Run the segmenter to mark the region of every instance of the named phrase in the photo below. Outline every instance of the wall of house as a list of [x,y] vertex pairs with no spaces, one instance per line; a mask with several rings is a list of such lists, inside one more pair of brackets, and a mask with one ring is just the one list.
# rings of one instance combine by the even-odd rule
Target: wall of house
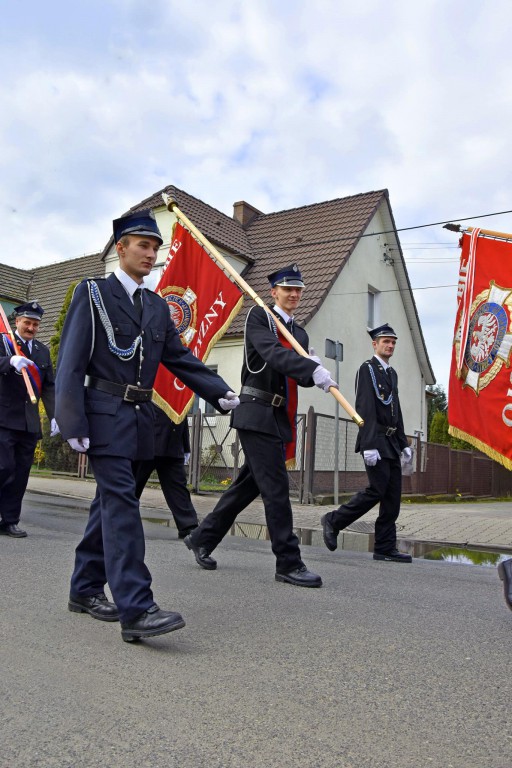
[[212,350],[206,362],[207,366],[217,366],[217,370],[219,374],[233,389],[238,394],[241,386],[241,372],[243,357],[243,345],[240,339],[236,340],[228,339],[224,337]]
[[[398,373],[401,405],[406,433],[412,435],[416,429],[426,432],[424,384],[404,307],[397,289],[397,282],[393,267],[384,261],[386,235],[361,238],[320,310],[307,327],[311,343],[330,371],[335,374],[335,361],[324,359],[325,337],[343,343],[344,360],[340,365],[340,390],[351,404],[355,404],[354,386],[356,373],[361,363],[372,355],[373,350],[367,330],[368,294],[369,285],[378,291],[374,328],[387,321],[399,336],[392,364]],[[299,407],[302,412],[311,404],[319,412],[334,414],[335,400],[316,388],[312,391],[300,389]],[[381,231],[384,227],[378,211],[367,231]],[[345,415],[340,409],[340,415]]]

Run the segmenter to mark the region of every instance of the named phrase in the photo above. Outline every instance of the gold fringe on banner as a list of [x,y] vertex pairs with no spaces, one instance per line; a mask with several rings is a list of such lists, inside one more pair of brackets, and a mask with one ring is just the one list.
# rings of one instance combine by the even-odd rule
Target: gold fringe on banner
[[508,470],[512,470],[512,461],[475,437],[456,427],[449,426],[448,430],[449,434],[470,444],[492,459],[501,464]]

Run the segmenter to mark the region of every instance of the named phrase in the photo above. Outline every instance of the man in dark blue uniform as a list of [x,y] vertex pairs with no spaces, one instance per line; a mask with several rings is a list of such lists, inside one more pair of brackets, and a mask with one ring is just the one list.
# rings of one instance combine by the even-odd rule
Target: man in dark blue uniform
[[[260,494],[264,504],[267,525],[276,562],[275,580],[301,587],[321,587],[321,577],[310,572],[302,561],[298,538],[294,533],[286,460],[293,452],[297,409],[297,385],[309,387],[315,384],[327,392],[330,386],[338,386],[317,358],[300,356],[280,334],[269,313],[256,305],[247,315],[245,331],[245,348],[240,405],[232,415],[231,423],[237,430],[246,460],[236,480],[223,495],[213,510],[185,540],[187,547],[192,550],[199,566],[211,570],[216,569],[216,562],[210,555],[230,529],[239,513]],[[269,275],[275,315],[285,324],[304,349],[309,349],[307,332],[294,322],[294,313],[299,304],[304,284],[297,265],[293,264]]]
[[[71,611],[86,612],[99,620],[112,621],[120,619],[123,640],[128,642],[173,631],[185,625],[180,613],[161,610],[153,599],[150,573],[144,562],[145,542],[131,461],[154,456],[154,432],[151,399],[153,383],[160,363],[221,412],[226,412],[238,405],[238,399],[225,382],[182,345],[165,301],[159,296],[143,287],[143,278],[150,273],[163,240],[151,210],[145,210],[114,220],[114,237],[120,265],[107,279],[84,281],[78,285],[71,303],[62,333],[56,379],[56,418],[63,436],[75,450],[88,453],[97,484],[97,490],[84,536],[77,548],[68,606]],[[108,581],[116,605],[107,600],[103,588]]]
[[412,460],[412,453],[406,438],[398,394],[397,373],[388,365],[396,344],[397,335],[387,323],[369,332],[375,355],[360,366],[356,380],[356,410],[365,422],[357,436],[355,451],[362,453],[369,482],[369,486],[333,512],[324,515],[321,519],[325,544],[330,551],[337,549],[337,533],[358,519],[380,502],[379,515],[375,524],[374,559],[397,562],[412,562],[411,556],[398,551],[396,541],[396,522],[400,509],[402,474],[401,453],[407,461]]
[[[0,534],[16,538],[26,537],[27,533],[18,526],[21,514],[22,501],[26,488],[37,442],[42,437],[38,403],[42,399],[48,418],[52,421],[52,435],[57,433],[54,418],[54,379],[49,350],[45,345],[35,339],[44,310],[36,301],[17,306],[14,311],[16,328],[15,335],[21,354],[17,355],[9,338],[3,334],[0,346]],[[37,403],[32,404],[22,374],[22,369],[28,369]]]
[[179,424],[174,423],[158,405],[152,404],[154,414],[155,444],[155,454],[153,458],[145,459],[134,462],[134,471],[136,483],[136,495],[139,499],[152,472],[156,470],[164,497],[171,512],[178,532],[178,536],[182,539],[198,526],[198,520],[196,511],[193,505],[188,487],[185,466],[185,456],[190,456],[190,441],[188,423],[186,418]]

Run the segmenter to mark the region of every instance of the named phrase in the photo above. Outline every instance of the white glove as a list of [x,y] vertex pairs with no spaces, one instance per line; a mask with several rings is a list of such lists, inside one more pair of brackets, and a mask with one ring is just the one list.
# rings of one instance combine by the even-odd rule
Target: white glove
[[225,411],[229,411],[234,409],[241,403],[238,397],[233,391],[228,391],[224,398],[219,398],[219,405],[221,409]]
[[315,385],[321,389],[325,392],[328,392],[330,387],[334,387],[338,389],[338,384],[332,379],[330,374],[328,370],[321,365],[319,365],[313,373],[313,378]]
[[184,456],[184,465],[186,466],[189,464],[191,455],[190,453],[185,453]]
[[10,359],[10,365],[15,368],[16,371],[20,373],[24,368],[35,365],[34,361],[31,360],[23,356],[17,355],[13,355]]
[[372,449],[370,450],[365,450],[363,453],[364,461],[367,466],[375,466],[381,458],[380,454],[377,449]]
[[67,441],[72,449],[80,453],[84,453],[88,450],[90,442],[88,437],[83,437],[81,438],[69,438]]
[[412,449],[409,447],[405,447],[402,452],[403,455],[406,462],[408,462],[412,461]]
[[53,437],[59,434],[60,430],[56,421],[54,417],[51,421],[50,428],[50,436]]
[[315,352],[314,348],[310,348],[309,351],[309,355],[310,359],[317,363],[318,365],[322,365],[322,361],[321,360],[315,353]]

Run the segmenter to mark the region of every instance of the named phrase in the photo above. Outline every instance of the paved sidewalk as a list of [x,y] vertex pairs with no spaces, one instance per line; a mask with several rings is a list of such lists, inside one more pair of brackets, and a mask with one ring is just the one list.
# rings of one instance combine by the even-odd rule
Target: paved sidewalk
[[[436,543],[512,552],[512,501],[491,501],[444,503],[403,503],[398,521],[399,539],[413,543],[417,542]],[[31,475],[27,489],[33,492],[82,499],[92,499],[96,488],[95,481],[56,476],[48,477]],[[314,505],[300,505],[292,500],[295,524],[301,530],[303,543],[321,544],[321,516],[333,507]],[[355,524],[352,534],[346,532],[339,546],[346,549],[367,550],[372,547],[371,534],[377,513],[376,508]],[[147,518],[169,520],[172,526],[172,518],[159,488],[146,487],[141,500],[142,515]],[[258,535],[244,530],[242,526],[265,526],[265,520],[262,502],[258,499],[242,511],[237,521],[239,532],[255,539]],[[201,494],[191,497],[200,518],[204,517],[214,507],[217,495]]]

